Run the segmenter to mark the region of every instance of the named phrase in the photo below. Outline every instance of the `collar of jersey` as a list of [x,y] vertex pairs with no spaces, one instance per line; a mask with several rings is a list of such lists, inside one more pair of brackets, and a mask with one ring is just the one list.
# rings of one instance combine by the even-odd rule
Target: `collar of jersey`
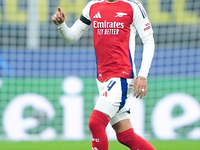
[[107,3],[116,3],[120,1],[121,1],[121,0],[114,2],[108,2],[107,0],[103,0]]

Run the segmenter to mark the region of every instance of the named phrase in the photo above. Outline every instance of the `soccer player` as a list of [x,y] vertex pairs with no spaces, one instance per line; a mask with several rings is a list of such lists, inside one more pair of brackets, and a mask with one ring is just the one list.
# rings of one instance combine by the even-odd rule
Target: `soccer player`
[[[81,38],[85,31],[87,31],[91,23],[92,24],[93,30],[93,42],[96,54],[97,64],[97,83],[100,96],[89,119],[89,127],[93,136],[92,143],[92,150],[108,150],[108,138],[105,129],[109,122],[115,131],[118,141],[133,150],[155,150],[155,148],[147,141],[135,133],[130,122],[130,118],[129,103],[127,99],[132,93],[137,98],[141,98],[145,96],[147,92],[147,77],[154,53],[154,44],[153,31],[146,12],[141,3],[133,0],[94,0],[89,2],[83,10],[80,19],[77,20],[72,27],[68,27],[65,22],[65,15],[59,7],[57,12],[52,17],[53,22],[57,27],[64,40],[69,43],[74,43]],[[137,31],[143,43],[143,51],[142,64],[137,76],[134,62],[135,40],[136,31]]]

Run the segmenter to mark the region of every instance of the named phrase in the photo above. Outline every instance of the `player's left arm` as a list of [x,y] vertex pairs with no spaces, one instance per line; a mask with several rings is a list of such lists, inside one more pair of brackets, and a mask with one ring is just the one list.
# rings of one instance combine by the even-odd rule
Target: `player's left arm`
[[141,98],[144,96],[146,96],[147,90],[147,77],[150,69],[154,54],[155,46],[155,44],[153,36],[153,30],[151,24],[149,20],[146,12],[144,8],[140,2],[136,2],[134,6],[134,22],[133,24],[137,30],[141,39],[142,39],[143,45],[143,53],[141,66],[139,71],[137,79],[135,80],[134,87],[134,96]]

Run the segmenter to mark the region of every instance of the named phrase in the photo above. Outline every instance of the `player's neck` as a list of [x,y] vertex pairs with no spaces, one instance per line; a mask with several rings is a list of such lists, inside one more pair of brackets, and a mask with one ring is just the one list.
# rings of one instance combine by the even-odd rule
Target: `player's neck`
[[116,2],[121,0],[105,0],[108,2]]

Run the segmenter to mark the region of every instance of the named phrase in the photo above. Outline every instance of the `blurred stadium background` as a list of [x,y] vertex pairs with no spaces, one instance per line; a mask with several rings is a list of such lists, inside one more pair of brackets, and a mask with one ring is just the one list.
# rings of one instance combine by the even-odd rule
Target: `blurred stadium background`
[[[60,5],[67,16],[66,22],[70,27],[79,17],[82,10],[89,0],[1,0],[0,3],[0,141],[20,141],[89,140],[91,137],[87,124],[91,112],[98,95],[98,91],[96,85],[96,63],[92,39],[92,28],[75,44],[69,45],[64,42],[51,20],[51,17]],[[146,97],[143,101],[131,97],[132,101],[132,123],[137,133],[149,140],[184,140],[188,141],[195,140],[200,141],[200,0],[141,0],[148,13],[149,17],[154,29],[154,36],[156,44],[155,56],[152,65],[148,79],[148,93]],[[140,67],[142,51],[142,45],[141,40],[137,37],[136,57],[135,58],[137,69]],[[116,140],[115,136],[110,126],[108,126],[107,130],[110,140]]]

